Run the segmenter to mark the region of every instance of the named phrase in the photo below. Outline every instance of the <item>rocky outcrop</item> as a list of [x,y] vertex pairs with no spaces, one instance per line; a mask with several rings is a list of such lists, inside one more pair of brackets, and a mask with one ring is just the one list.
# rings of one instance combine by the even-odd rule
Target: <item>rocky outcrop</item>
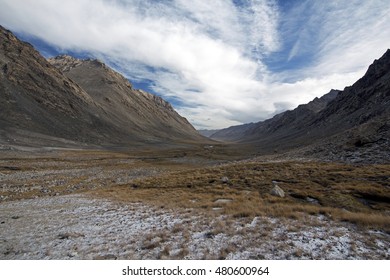
[[155,103],[155,104],[164,108],[170,111],[174,112],[174,110],[171,104],[160,97],[144,91],[139,89],[136,92],[140,94],[144,97],[150,100]]
[[66,72],[71,70],[71,69],[76,67],[82,64],[83,62],[82,60],[74,58],[74,57],[67,55],[60,55],[53,59],[53,58],[48,59],[49,62],[54,66],[63,72]]

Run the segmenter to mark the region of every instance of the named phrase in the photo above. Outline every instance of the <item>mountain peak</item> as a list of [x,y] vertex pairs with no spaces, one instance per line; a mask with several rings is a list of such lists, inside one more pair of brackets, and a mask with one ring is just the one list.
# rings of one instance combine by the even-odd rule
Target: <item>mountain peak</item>
[[[94,68],[99,72],[104,72],[99,74],[105,77],[103,79],[110,84],[118,84],[125,85],[132,90],[132,85],[127,79],[117,72],[116,72],[109,67],[103,62],[97,59],[87,58],[89,59],[78,59],[66,54],[62,54],[52,58],[48,59],[49,62],[64,73],[74,72],[77,67],[81,70],[75,76],[84,75],[87,70],[92,71],[90,68]],[[138,89],[133,92],[140,97],[145,98],[151,101],[157,105],[166,109],[174,113],[174,110],[170,103],[166,101],[162,98],[158,96],[142,90]],[[70,74],[70,75],[74,80],[78,79]],[[96,72],[93,72],[95,76],[98,75]],[[83,70],[80,68],[85,68]]]
[[83,62],[84,61],[65,54],[61,54],[63,55],[59,55],[53,58],[49,58],[48,61],[54,66],[64,72],[70,71],[71,69],[76,67],[82,64]]
[[382,56],[381,58],[377,59],[374,60],[372,64],[368,67],[367,71],[363,77],[356,82],[357,85],[361,87],[366,86],[377,81],[377,80],[382,79],[382,77],[389,73],[390,69],[390,49],[388,49]]
[[108,69],[110,68],[105,65],[105,63],[98,59],[92,58],[83,59],[79,59],[69,55],[65,54],[60,54],[62,55],[58,55],[55,57],[49,58],[48,61],[57,68],[61,70],[63,72],[67,72],[71,70],[71,69],[79,66],[84,63],[89,63],[94,66]]

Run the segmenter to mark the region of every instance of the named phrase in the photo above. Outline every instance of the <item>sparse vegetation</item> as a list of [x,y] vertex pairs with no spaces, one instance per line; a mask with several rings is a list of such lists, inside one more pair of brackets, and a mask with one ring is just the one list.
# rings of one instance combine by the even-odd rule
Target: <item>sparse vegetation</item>
[[[358,165],[335,163],[293,161],[289,162],[275,162],[245,161],[206,167],[200,167],[204,161],[188,163],[171,161],[183,151],[168,151],[157,159],[151,159],[146,155],[131,155],[124,153],[82,151],[64,153],[55,157],[4,159],[0,165],[3,178],[0,193],[3,200],[10,200],[88,191],[95,195],[126,203],[133,202],[141,202],[165,208],[195,209],[214,214],[228,215],[234,218],[261,216],[286,217],[299,220],[305,215],[325,215],[335,220],[352,222],[359,225],[389,230],[390,218],[390,191],[389,187],[390,169],[389,165]],[[286,192],[286,197],[281,198],[270,195],[273,180]]]
[[[351,165],[331,163],[307,162],[242,162],[227,165],[193,169],[170,173],[152,177],[133,180],[140,187],[136,189],[126,184],[120,186],[116,185],[96,191],[98,195],[125,202],[144,202],[171,208],[191,208],[203,211],[222,213],[236,218],[262,216],[284,217],[301,220],[304,215],[325,215],[335,220],[352,222],[359,225],[389,230],[390,192],[389,187],[390,167],[386,165]],[[273,181],[277,181],[287,194],[285,198],[274,197],[269,194]],[[222,176],[229,177],[229,185],[221,182]],[[222,198],[224,203],[218,203]]]
[[[153,218],[162,222],[157,229],[145,232],[122,245],[127,251],[122,255],[112,254],[108,243],[100,248],[108,254],[93,254],[92,258],[134,258],[178,259],[189,258],[212,259],[241,258],[261,259],[270,257],[302,259],[319,258],[325,255],[332,258],[327,252],[339,254],[336,240],[350,240],[352,234],[333,225],[346,225],[362,232],[374,230],[388,235],[390,230],[390,191],[389,187],[390,165],[360,165],[307,161],[239,161],[228,163],[215,163],[216,154],[212,158],[199,156],[199,151],[181,156],[182,151],[168,151],[156,159],[144,154],[74,151],[38,158],[6,158],[0,159],[2,181],[0,191],[3,201],[40,197],[59,196],[72,193],[83,193],[84,197],[104,199],[123,207],[142,205],[152,208],[145,212],[141,211],[136,215],[141,222]],[[350,257],[359,256],[371,257],[359,249],[359,244],[356,240],[342,246],[350,246]],[[379,235],[360,241],[373,250],[378,247]],[[271,195],[270,191],[275,183],[285,191],[284,198]],[[304,246],[306,238],[314,239],[319,249],[314,252]],[[88,234],[76,231],[78,238],[68,234],[69,239],[82,241]],[[265,247],[261,241],[271,239],[277,244],[275,248]],[[166,213],[173,213],[180,218],[171,223],[166,220]],[[251,253],[239,253],[249,244],[257,249]],[[16,252],[7,247],[5,253],[11,255]],[[71,253],[67,258],[77,258],[76,254]],[[56,253],[47,248],[45,252],[52,254]],[[383,257],[387,258],[386,253],[378,253]],[[300,237],[304,231],[307,237]]]

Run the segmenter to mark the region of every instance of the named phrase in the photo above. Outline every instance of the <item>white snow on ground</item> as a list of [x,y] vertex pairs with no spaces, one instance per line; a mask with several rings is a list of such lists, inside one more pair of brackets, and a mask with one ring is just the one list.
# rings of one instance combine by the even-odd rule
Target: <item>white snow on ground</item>
[[96,199],[83,195],[66,195],[0,203],[0,259],[163,259],[167,258],[180,259],[311,259],[390,259],[390,235],[379,231],[356,229],[351,225],[332,222],[323,217],[311,217],[305,222],[293,220],[258,217],[252,219],[244,218],[238,219],[228,218],[215,213],[213,217],[195,214],[190,210],[175,212],[138,203],[122,205],[101,199]]

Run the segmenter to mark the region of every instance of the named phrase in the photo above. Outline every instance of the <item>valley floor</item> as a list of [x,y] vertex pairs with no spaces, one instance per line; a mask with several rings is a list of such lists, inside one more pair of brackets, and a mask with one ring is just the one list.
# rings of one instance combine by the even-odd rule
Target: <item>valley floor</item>
[[[121,153],[98,151],[59,151],[43,153],[2,153],[0,159],[0,259],[390,259],[390,165],[356,165],[336,163],[325,163],[302,160],[279,161],[265,160],[227,161],[225,157],[214,154],[206,147],[206,151],[167,151],[156,156],[147,152],[143,154]],[[276,182],[285,191],[286,197],[270,196],[270,190]]]
[[223,259],[390,259],[390,235],[376,230],[357,230],[354,226],[344,223],[336,223],[322,216],[308,217],[304,222],[292,219],[259,217],[231,219],[223,215],[206,216],[189,211],[172,211],[136,203],[123,205],[102,199],[95,199],[85,195],[67,195],[63,196],[50,197],[9,202],[0,204],[1,235],[0,240],[0,259],[7,259]]

